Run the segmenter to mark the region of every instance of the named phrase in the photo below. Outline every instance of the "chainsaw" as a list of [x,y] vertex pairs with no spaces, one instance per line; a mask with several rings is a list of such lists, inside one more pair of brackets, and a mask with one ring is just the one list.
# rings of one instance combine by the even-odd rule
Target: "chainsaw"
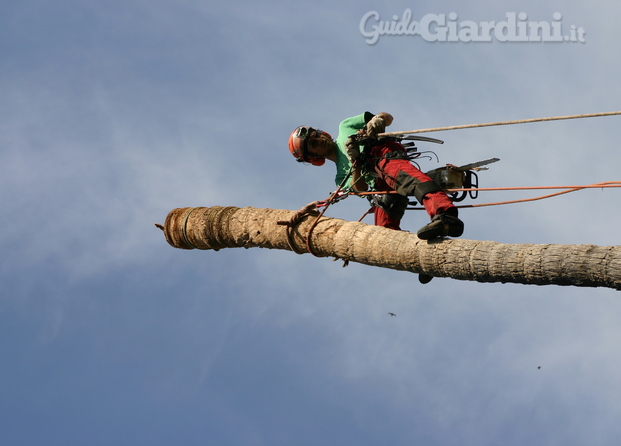
[[[463,190],[450,192],[448,194],[454,202],[460,202],[469,196],[472,199],[476,199],[478,195],[479,182],[478,177],[478,171],[488,170],[487,165],[500,161],[499,157],[489,159],[468,164],[462,166],[458,166],[451,164],[425,172],[430,178],[444,190],[462,189]],[[400,143],[407,151],[408,159],[412,162],[424,155],[432,153],[438,159],[437,155],[431,151],[419,152],[417,147],[415,141],[427,142],[439,144],[443,144],[444,141],[434,138],[415,135],[396,136],[386,138]],[[367,138],[356,138],[361,143],[368,142]],[[381,136],[379,140],[385,139]]]

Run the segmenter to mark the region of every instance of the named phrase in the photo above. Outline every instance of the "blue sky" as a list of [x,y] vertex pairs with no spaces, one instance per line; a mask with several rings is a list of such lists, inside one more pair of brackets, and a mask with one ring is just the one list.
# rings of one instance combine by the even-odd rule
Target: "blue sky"
[[[332,166],[317,167],[298,165],[285,148],[288,135],[299,124],[310,124],[336,135],[339,120],[367,110],[394,114],[393,131],[472,123],[620,110],[618,6],[609,2],[405,1],[342,3],[151,1],[57,1],[4,2],[0,7],[0,195],[2,206],[0,328],[0,443],[10,445],[204,445],[376,444],[475,445],[607,445],[619,438],[621,409],[619,294],[614,290],[470,283],[438,278],[423,287],[413,274],[387,270],[268,250],[179,251],[170,247],[154,225],[176,207],[225,205],[296,209],[313,200],[326,198],[334,187]],[[446,142],[436,150],[441,163],[464,164],[495,156],[502,160],[479,176],[484,187],[588,184],[619,180],[619,117],[432,133]],[[512,243],[619,244],[617,190],[589,190],[528,204],[463,210],[464,238]],[[559,11],[566,30],[573,24],[586,30],[586,43],[430,43],[416,36],[386,36],[368,46],[358,27],[363,14],[375,10],[386,20],[408,8],[416,21],[428,14],[458,13],[459,20],[502,21],[508,12],[525,12],[533,21],[549,21]],[[354,220],[366,210],[366,202],[351,198],[329,209],[329,216]],[[404,218],[404,230],[417,231],[427,216],[413,211]],[[478,202],[531,196],[518,193],[481,195]]]

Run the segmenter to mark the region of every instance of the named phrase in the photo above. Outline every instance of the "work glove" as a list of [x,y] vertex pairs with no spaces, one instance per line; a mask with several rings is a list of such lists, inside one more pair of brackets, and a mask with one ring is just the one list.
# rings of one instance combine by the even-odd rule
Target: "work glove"
[[352,164],[359,158],[360,154],[360,148],[359,143],[352,138],[350,137],[346,142],[345,146],[346,152],[348,158]]
[[385,120],[381,116],[375,115],[366,125],[366,132],[367,136],[371,138],[375,138],[380,133],[384,133],[386,126]]

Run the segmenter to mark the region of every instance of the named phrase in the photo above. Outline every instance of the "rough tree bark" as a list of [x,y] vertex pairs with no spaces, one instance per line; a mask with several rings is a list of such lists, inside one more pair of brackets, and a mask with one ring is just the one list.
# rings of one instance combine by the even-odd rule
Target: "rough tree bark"
[[163,227],[166,239],[171,246],[182,249],[218,250],[223,248],[252,247],[308,252],[307,239],[313,255],[329,257],[375,266],[461,280],[542,285],[565,285],[621,289],[621,246],[530,244],[504,244],[495,242],[458,239],[441,239],[429,242],[418,239],[414,233],[393,230],[361,223],[323,217],[317,221],[314,215],[306,216],[288,232],[287,227],[277,222],[288,220],[294,215],[294,211],[269,209],[226,207],[177,208],[170,212]]

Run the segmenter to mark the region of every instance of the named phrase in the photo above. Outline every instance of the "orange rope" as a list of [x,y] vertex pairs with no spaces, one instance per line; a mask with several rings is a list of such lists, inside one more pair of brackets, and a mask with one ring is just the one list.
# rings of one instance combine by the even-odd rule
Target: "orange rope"
[[[605,182],[591,185],[577,186],[527,187],[517,187],[495,188],[487,188],[471,189],[474,191],[487,191],[526,190],[541,190],[562,189],[566,189],[559,192],[532,198],[523,199],[489,203],[466,205],[459,205],[458,208],[468,208],[492,206],[536,201],[573,192],[580,190],[592,188],[608,188],[621,187],[621,182]],[[461,190],[468,190],[466,189],[458,189]]]
[[537,197],[524,199],[499,202],[485,203],[481,204],[463,205],[459,205],[455,207],[462,208],[467,208],[480,207],[501,205],[535,201],[553,197],[583,189],[584,188],[575,188],[567,190],[555,193]]
[[[482,191],[506,191],[529,190],[543,190],[564,189],[564,190],[550,194],[537,197],[516,200],[468,205],[459,205],[458,208],[467,208],[491,206],[509,204],[528,202],[549,198],[584,189],[595,188],[610,188],[621,187],[621,182],[617,181],[603,182],[590,185],[570,186],[543,186],[521,187],[480,188],[464,189],[466,188],[448,189],[445,192]],[[381,192],[350,192],[351,195],[361,195],[359,196],[378,194],[387,194],[396,193],[396,191],[383,191]],[[413,209],[418,210],[425,208],[420,207]]]
[[592,188],[600,188],[621,187],[621,182],[617,181],[612,181],[608,182],[605,182],[588,185],[560,186],[542,186],[520,187],[512,187],[490,188],[479,188],[465,189],[461,188],[457,189],[447,189],[448,192],[469,191],[496,191],[519,190],[542,190],[563,189],[567,189],[578,190]]

